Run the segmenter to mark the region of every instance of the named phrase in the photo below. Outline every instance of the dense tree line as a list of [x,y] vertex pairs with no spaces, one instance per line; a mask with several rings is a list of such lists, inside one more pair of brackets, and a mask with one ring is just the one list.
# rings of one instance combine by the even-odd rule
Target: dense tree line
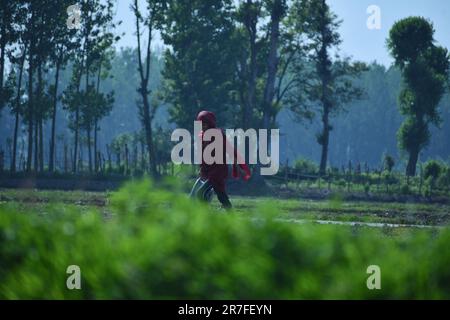
[[[209,1],[165,0],[130,1],[130,10],[134,14],[136,47],[117,49],[115,44],[119,38],[114,15],[114,1],[84,0],[79,2],[80,24],[75,29],[67,26],[69,1],[46,0],[38,4],[34,1],[2,2],[0,16],[0,106],[1,112],[0,142],[11,170],[40,171],[67,170],[96,172],[112,165],[114,155],[118,168],[125,164],[123,160],[140,163],[139,169],[156,175],[170,148],[168,129],[176,126],[191,129],[194,115],[203,108],[217,112],[221,127],[281,128],[281,161],[291,161],[303,157],[318,161],[322,173],[328,166],[339,166],[353,160],[376,166],[387,153],[404,161],[408,174],[414,175],[417,161],[431,156],[446,159],[450,152],[444,138],[450,131],[449,99],[447,94],[449,59],[448,52],[434,43],[432,23],[420,18],[398,22],[391,30],[388,46],[396,64],[388,69],[375,63],[367,64],[338,55],[342,40],[337,30],[341,22],[324,0],[240,0],[213,0]],[[407,51],[411,36],[417,33],[423,36],[417,42],[422,51]],[[154,37],[157,31],[167,48],[155,51]],[[435,91],[424,89],[419,79],[426,78]]]

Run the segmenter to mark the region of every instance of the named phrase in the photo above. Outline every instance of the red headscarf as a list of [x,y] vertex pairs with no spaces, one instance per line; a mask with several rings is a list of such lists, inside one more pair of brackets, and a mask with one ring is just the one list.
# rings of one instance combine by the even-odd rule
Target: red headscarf
[[198,114],[197,119],[197,121],[200,121],[208,123],[211,128],[215,128],[216,126],[216,119],[215,114],[209,111],[202,111]]

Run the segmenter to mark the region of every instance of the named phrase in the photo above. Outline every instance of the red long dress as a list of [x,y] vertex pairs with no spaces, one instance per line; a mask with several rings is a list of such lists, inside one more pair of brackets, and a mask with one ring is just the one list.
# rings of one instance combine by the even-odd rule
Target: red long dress
[[[230,145],[222,129],[216,128],[216,118],[213,112],[203,111],[198,114],[197,119],[199,121],[205,121],[211,129],[215,129],[220,130],[223,138],[223,155],[224,157],[222,163],[218,163],[208,164],[204,162],[203,157],[200,166],[200,176],[204,179],[208,179],[211,183],[216,191],[222,192],[226,192],[225,182],[228,176],[228,166],[226,163],[226,146]],[[239,178],[239,172],[237,166],[237,159],[241,157],[233,147],[233,160],[234,158],[232,174],[234,178]],[[249,168],[246,164],[239,164],[239,167],[246,173],[243,177],[244,180],[248,180],[251,175]],[[200,138],[202,143],[202,155],[207,145],[213,142],[214,138],[210,141],[203,141],[203,130],[200,134]]]

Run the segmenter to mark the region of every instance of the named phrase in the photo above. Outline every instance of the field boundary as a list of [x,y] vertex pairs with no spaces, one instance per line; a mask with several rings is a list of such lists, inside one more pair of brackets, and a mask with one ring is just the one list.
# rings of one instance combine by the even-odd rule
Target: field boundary
[[[291,219],[277,218],[273,220],[278,222],[300,224],[305,224],[312,223],[324,225],[331,224],[329,225],[347,226],[360,227],[383,228],[406,228],[429,229],[443,229],[447,227],[445,226],[427,225],[407,224],[383,223],[370,222],[348,221],[323,220],[296,219]],[[264,221],[264,219],[258,218],[251,218],[250,220],[257,222]]]

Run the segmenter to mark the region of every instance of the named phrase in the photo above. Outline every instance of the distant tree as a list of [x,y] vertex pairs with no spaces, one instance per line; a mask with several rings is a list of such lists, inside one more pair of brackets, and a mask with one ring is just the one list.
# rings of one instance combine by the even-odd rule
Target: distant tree
[[316,174],[318,171],[318,167],[316,163],[308,159],[304,159],[303,158],[296,160],[294,163],[294,168],[298,171],[303,174]]
[[279,109],[275,101],[277,86],[276,80],[279,73],[279,64],[280,60],[279,53],[282,46],[282,41],[283,39],[280,34],[280,29],[282,25],[282,21],[287,12],[287,0],[267,0],[266,3],[267,9],[270,14],[270,21],[268,27],[268,38],[267,73],[263,96],[262,109],[263,120],[262,127],[268,129],[274,122]]
[[[30,98],[32,102],[32,110],[33,116],[29,119],[33,122],[34,134],[34,170],[44,171],[44,123],[50,117],[52,108],[53,93],[48,90],[48,75],[52,58],[55,54],[54,45],[57,41],[60,24],[65,25],[65,19],[61,17],[67,17],[66,8],[63,1],[58,3],[54,0],[42,0],[38,4],[34,1],[30,1],[24,8],[31,17],[26,25],[27,34],[29,45],[29,65],[33,66],[35,73],[34,79],[35,85],[34,90],[32,84],[29,89],[34,93]],[[48,8],[53,8],[53,10],[48,10]]]
[[52,51],[50,54],[50,61],[53,66],[54,74],[55,77],[53,86],[49,86],[49,93],[51,94],[52,102],[52,108],[50,112],[51,122],[51,131],[49,149],[49,171],[53,173],[55,165],[56,125],[58,97],[58,93],[60,78],[60,71],[67,63],[73,54],[78,45],[74,36],[77,30],[72,30],[68,28],[66,23],[67,17],[67,8],[74,3],[70,0],[61,0],[59,1],[54,1],[52,7],[53,14],[52,19],[45,22],[52,25],[52,31],[50,35],[52,39],[51,43]]
[[236,67],[235,76],[233,80],[234,86],[233,92],[235,97],[236,103],[240,105],[240,111],[234,121],[240,123],[242,127],[246,129],[251,127],[268,128],[274,125],[276,117],[281,108],[281,99],[285,92],[283,83],[291,57],[285,50],[286,40],[284,29],[284,23],[288,10],[288,1],[282,0],[245,0],[237,2],[235,12],[234,51],[235,55],[234,59]]
[[[317,136],[317,142],[322,146],[320,165],[320,173],[324,174],[326,170],[328,155],[330,133],[333,129],[329,119],[345,109],[345,106],[351,102],[362,97],[363,90],[354,84],[354,79],[367,69],[365,64],[358,62],[353,62],[348,58],[341,59],[336,54],[336,58],[332,59],[332,51],[338,49],[342,41],[337,31],[341,23],[330,9],[325,0],[295,0],[291,12],[291,32],[304,34],[304,51],[312,68],[303,69],[302,81],[298,81],[297,99],[306,106],[306,114],[311,116],[310,112],[317,112],[321,115],[322,129]],[[295,113],[301,112],[302,117],[305,113],[305,108],[291,108]],[[298,68],[303,68],[304,61],[298,60],[302,65]]]
[[160,125],[155,132],[155,142],[157,146],[158,153],[156,158],[159,169],[160,174],[164,173],[162,172],[166,167],[167,163],[171,162],[171,155],[172,143],[170,139],[171,130],[166,129],[165,131]]
[[234,39],[233,0],[228,0],[167,0],[167,6],[161,20],[161,34],[165,44],[171,48],[165,52],[165,65],[163,73],[165,81],[165,98],[172,106],[169,111],[172,120],[179,126],[185,128],[192,128],[192,122],[196,114],[203,109],[208,109],[217,113],[218,118],[223,119],[229,118],[229,111],[232,100],[230,91],[234,88],[232,82],[234,71],[235,52],[240,48],[233,45]]
[[236,12],[237,27],[234,36],[238,44],[236,47],[236,52],[238,56],[236,63],[237,67],[237,80],[237,90],[241,107],[241,124],[244,130],[254,126],[255,122],[254,118],[257,105],[258,87],[257,88],[258,78],[261,74],[261,70],[263,66],[259,63],[262,49],[264,46],[264,39],[261,39],[261,35],[259,31],[261,22],[264,17],[263,6],[263,1],[257,0],[245,0],[239,2]]
[[393,157],[389,155],[385,155],[383,162],[384,170],[388,171],[390,173],[395,165],[395,161]]
[[438,104],[444,94],[450,68],[450,57],[447,49],[435,45],[433,24],[423,17],[409,17],[396,22],[391,29],[387,43],[390,53],[394,57],[396,65],[402,70],[404,82],[404,87],[399,96],[399,103],[400,111],[406,118],[398,132],[398,140],[400,148],[408,152],[409,156],[406,172],[407,176],[414,176],[416,172],[416,167],[420,152],[430,142],[431,134],[429,130],[429,124],[440,125],[441,119]]
[[115,93],[113,90],[106,94],[101,92],[101,81],[110,77],[112,66],[111,64],[115,56],[115,50],[110,47],[111,43],[106,41],[100,45],[101,46],[99,54],[100,57],[97,62],[96,66],[97,72],[97,76],[95,92],[95,98],[93,102],[93,115],[94,137],[94,142],[93,140],[95,160],[94,167],[96,172],[98,169],[98,161],[97,157],[98,141],[99,121],[110,113],[113,107]]
[[[62,94],[62,99],[63,109],[68,113],[69,121],[69,128],[74,134],[74,142],[72,152],[73,150],[72,158],[77,160],[78,150],[79,141],[80,113],[80,107],[83,101],[82,95],[80,91],[82,71],[82,61],[78,56],[75,60],[72,65],[72,74],[69,83],[65,89]],[[77,169],[77,161],[72,161],[72,166],[71,171],[76,173]],[[77,53],[79,52],[77,49]]]
[[[14,126],[14,130],[12,142],[12,157],[10,167],[11,172],[16,172],[16,165],[17,145],[19,130],[20,120],[20,116],[24,114],[24,102],[22,98],[24,94],[24,90],[22,90],[22,86],[24,70],[24,66],[26,57],[26,44],[23,44],[21,55],[17,57],[13,56],[9,60],[14,63],[13,68],[18,68],[18,77],[17,81],[14,81],[15,93],[15,99],[10,103],[11,111],[15,118]],[[21,48],[22,45],[19,43],[16,44]]]
[[23,24],[26,26],[23,31],[23,38],[28,44],[28,72],[27,94],[28,98],[27,102],[26,121],[28,125],[27,143],[28,145],[27,149],[26,170],[29,173],[32,169],[33,141],[33,128],[35,111],[34,110],[34,91],[33,89],[35,65],[36,35],[36,18],[39,14],[37,5],[34,1],[29,1],[27,9],[22,11],[20,17],[23,18]]
[[445,168],[445,167],[441,165],[438,161],[434,160],[430,160],[425,163],[425,165],[423,170],[424,178],[426,179],[427,183],[429,186],[429,192],[432,193],[437,181],[438,177],[444,172]]
[[[103,64],[107,55],[106,53],[118,38],[113,34],[116,24],[114,21],[114,0],[84,0],[80,2],[81,15],[80,20],[80,27],[75,36],[75,41],[80,44],[74,54],[71,83],[64,93],[65,108],[71,112],[71,128],[74,132],[74,158],[76,160],[78,153],[80,129],[85,129],[87,137],[86,144],[88,149],[89,171],[92,171],[92,141],[91,137],[92,131],[95,126],[96,116],[100,116],[103,112],[97,112],[96,108],[104,107],[108,104],[93,105],[94,103],[101,100],[95,93],[99,79],[97,73],[99,66]],[[74,161],[72,171],[77,172],[77,161]],[[85,81],[82,87],[82,81],[83,75]]]
[[[133,138],[131,134],[127,133],[122,133],[124,134],[120,134],[113,139],[111,143],[111,149],[116,155],[116,164],[117,168],[121,173],[125,173],[123,169],[127,168],[123,165],[126,165],[127,161],[127,149],[130,144],[131,143]],[[122,165],[122,159],[124,159],[124,163]]]
[[439,177],[440,173],[443,171],[443,167],[442,166],[438,161],[434,160],[429,160],[431,161],[427,161],[424,167],[424,178],[426,179],[431,178],[435,180]]
[[[26,166],[27,171],[32,170],[32,160],[34,154],[34,170],[38,170],[42,171],[44,168],[44,137],[43,128],[45,120],[49,117],[51,104],[50,100],[51,95],[47,88],[47,77],[50,67],[49,62],[54,54],[54,48],[52,45],[57,42],[56,38],[56,30],[61,29],[58,22],[66,23],[60,18],[67,13],[63,1],[47,0],[43,0],[38,3],[35,1],[22,1],[10,2],[16,4],[15,10],[13,27],[16,41],[9,59],[14,65],[21,61],[25,53],[27,56],[28,67],[27,108],[23,115],[23,120],[28,124],[28,148]],[[18,114],[16,111],[16,123],[18,123]],[[16,93],[21,93],[19,88]],[[17,141],[12,143],[16,145]]]
[[[91,173],[93,169],[92,162],[92,155],[96,155],[97,150],[96,146],[92,154],[92,129],[97,130],[96,123],[110,112],[112,109],[114,101],[114,91],[106,94],[100,92],[95,85],[89,85],[81,94],[81,105],[80,110],[81,112],[80,127],[84,129],[87,134],[86,139],[86,143],[88,150],[88,168]],[[96,137],[94,140],[94,144],[96,144]],[[96,134],[94,134],[95,138]]]
[[[149,166],[151,175],[155,177],[158,175],[156,167],[156,155],[155,144],[153,134],[152,122],[156,112],[157,105],[151,105],[150,97],[151,93],[149,87],[150,83],[152,54],[151,49],[154,31],[158,25],[159,20],[162,16],[162,12],[166,5],[166,1],[154,0],[147,0],[146,14],[143,14],[139,8],[139,1],[135,0],[131,8],[135,16],[136,30],[137,48],[138,64],[137,69],[140,81],[138,91],[140,94],[140,100],[137,104],[138,106],[140,119],[144,130],[147,148],[149,155]],[[146,45],[144,49],[144,54],[142,57],[143,41],[142,37],[145,31],[141,33],[142,28],[147,29]]]
[[14,43],[17,33],[14,27],[14,22],[17,17],[18,19],[18,13],[19,3],[15,1],[1,1],[0,4],[0,112],[6,104],[11,97],[11,90],[4,90],[5,76],[5,63],[8,53],[8,46]]

